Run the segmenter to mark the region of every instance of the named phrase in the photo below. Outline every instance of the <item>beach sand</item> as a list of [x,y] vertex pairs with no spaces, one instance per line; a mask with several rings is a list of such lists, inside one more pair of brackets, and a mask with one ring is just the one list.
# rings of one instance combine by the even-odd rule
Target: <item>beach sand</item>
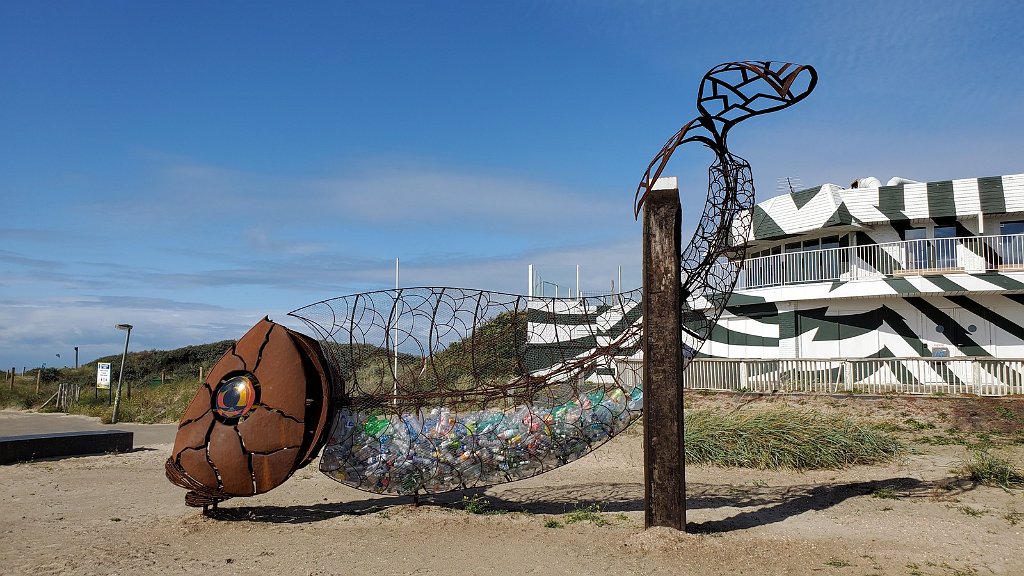
[[[644,530],[642,436],[631,429],[584,458],[539,477],[486,489],[426,498],[415,508],[408,497],[379,496],[350,489],[320,474],[314,463],[268,494],[224,502],[211,517],[184,505],[184,491],[165,480],[162,466],[171,449],[172,434],[151,434],[147,444],[130,453],[74,457],[0,466],[0,574],[299,574],[303,575],[472,574],[756,574],[919,575],[1024,574],[1024,495],[954,479],[953,470],[968,451],[962,446],[916,445],[918,451],[899,463],[806,473],[693,467],[687,469],[688,534],[662,528]],[[701,397],[691,395],[693,406],[748,410],[772,401],[844,412],[879,419],[933,421],[953,425],[962,417],[954,403],[877,399]],[[500,514],[473,514],[464,510],[464,498],[475,498]],[[598,505],[600,521],[573,521],[573,511]],[[1024,464],[1024,446],[1001,447],[999,454]]]

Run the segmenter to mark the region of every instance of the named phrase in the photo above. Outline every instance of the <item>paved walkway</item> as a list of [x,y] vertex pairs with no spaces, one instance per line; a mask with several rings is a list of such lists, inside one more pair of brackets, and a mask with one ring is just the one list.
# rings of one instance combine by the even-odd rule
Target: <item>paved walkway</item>
[[145,424],[121,423],[110,425],[100,423],[99,418],[76,415],[70,415],[59,413],[43,413],[9,410],[0,410],[0,436],[9,436],[63,432],[106,430],[121,430],[134,432],[133,443],[135,448],[160,444],[173,443],[177,424]]

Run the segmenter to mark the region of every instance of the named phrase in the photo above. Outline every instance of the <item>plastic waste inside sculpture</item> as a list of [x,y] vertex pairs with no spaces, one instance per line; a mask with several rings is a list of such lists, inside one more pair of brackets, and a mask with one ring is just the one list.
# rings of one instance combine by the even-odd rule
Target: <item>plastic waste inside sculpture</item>
[[[186,504],[205,507],[230,498],[260,494],[277,486],[323,451],[319,469],[333,479],[370,492],[418,495],[488,485],[531,477],[579,458],[626,428],[641,415],[643,389],[640,377],[642,303],[640,289],[606,296],[565,299],[541,298],[457,288],[410,288],[357,294],[326,300],[289,313],[309,326],[315,338],[263,319],[240,339],[211,370],[183,416],[165,472],[172,483],[187,489]],[[735,283],[743,257],[741,240],[749,229],[754,192],[748,163],[729,152],[725,141],[732,126],[748,117],[785,108],[805,98],[817,83],[812,67],[772,62],[739,62],[718,65],[703,77],[697,102],[698,115],[672,137],[650,164],[636,192],[635,216],[677,147],[688,142],[699,142],[714,152],[708,197],[694,238],[681,254],[684,303],[684,343],[690,352],[698,349],[719,317]]]

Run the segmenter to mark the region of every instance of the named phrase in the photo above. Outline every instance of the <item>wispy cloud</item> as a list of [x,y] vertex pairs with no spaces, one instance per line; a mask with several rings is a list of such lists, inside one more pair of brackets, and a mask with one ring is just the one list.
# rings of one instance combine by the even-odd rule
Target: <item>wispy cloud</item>
[[[298,178],[279,177],[224,168],[175,157],[159,157],[141,182],[123,186],[123,202],[85,203],[91,213],[115,214],[115,220],[126,226],[144,228],[169,221],[182,228],[221,225],[226,231],[240,225],[253,245],[266,246],[276,227],[303,225],[313,228],[345,225],[396,231],[412,226],[420,229],[432,226],[528,235],[572,230],[572,222],[604,223],[628,214],[630,198],[607,200],[608,190],[578,189],[520,177],[459,170],[423,163],[397,161],[386,164],[370,160],[340,173]],[[299,242],[292,249],[308,252],[320,248],[317,242]]]
[[550,230],[554,227],[570,228],[607,222],[628,213],[628,197],[619,202],[607,200],[607,190],[593,191],[568,188],[525,178],[489,175],[451,170],[430,166],[400,165],[372,170],[364,168],[355,174],[312,181],[311,188],[322,201],[335,207],[334,213],[346,220],[383,224],[395,222],[423,225],[450,226],[507,230],[515,229],[527,234]]
[[45,260],[31,257],[8,250],[0,250],[0,262],[10,264],[31,268],[44,269],[49,269],[61,266],[60,262],[52,260]]
[[[131,337],[133,350],[174,347],[216,340],[237,338],[263,315],[275,312],[271,310],[254,311],[230,309],[212,305],[153,298],[100,296],[9,301],[0,302],[0,356],[0,366],[14,366],[20,368],[24,362],[37,362],[51,357],[53,365],[67,363],[74,346],[80,346],[80,357],[83,362],[118,351],[123,342],[123,333],[113,329],[114,323],[129,322],[135,327]],[[59,352],[61,360],[55,358]]]

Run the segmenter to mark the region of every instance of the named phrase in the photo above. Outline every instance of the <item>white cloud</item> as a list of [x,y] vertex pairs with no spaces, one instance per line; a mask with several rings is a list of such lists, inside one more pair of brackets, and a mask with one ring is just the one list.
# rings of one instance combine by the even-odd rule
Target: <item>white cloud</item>
[[[631,190],[609,200],[609,190],[576,189],[516,176],[487,174],[406,161],[361,163],[341,173],[299,178],[278,177],[208,165],[185,159],[161,156],[142,181],[125,185],[118,195],[122,199],[85,205],[91,211],[110,215],[122,225],[142,229],[172,227],[180,231],[202,227],[204,234],[215,234],[218,227],[227,235],[236,226],[244,230],[245,237],[257,247],[270,238],[281,241],[286,231],[334,228],[342,236],[346,234],[345,226],[395,233],[413,227],[444,227],[439,232],[467,230],[500,232],[507,235],[570,234],[583,222],[606,227],[631,217]],[[320,248],[318,242],[296,242],[292,249],[306,253]]]
[[5,328],[0,334],[0,366],[11,367],[68,364],[73,361],[73,346],[80,346],[80,358],[83,363],[119,351],[123,345],[124,333],[113,329],[115,323],[131,323],[134,327],[131,337],[131,350],[164,349],[205,342],[237,338],[270,311],[234,310],[210,305],[152,298],[75,297],[0,302],[0,322]]
[[488,175],[450,170],[436,167],[400,164],[386,169],[360,171],[357,175],[315,180],[310,185],[325,205],[333,205],[335,213],[344,220],[369,222],[377,224],[400,223],[509,230],[516,229],[526,235],[558,227],[570,229],[588,225],[599,225],[617,218],[629,218],[630,198],[627,193],[618,201],[608,201],[607,190],[593,191],[570,189],[524,178]]

